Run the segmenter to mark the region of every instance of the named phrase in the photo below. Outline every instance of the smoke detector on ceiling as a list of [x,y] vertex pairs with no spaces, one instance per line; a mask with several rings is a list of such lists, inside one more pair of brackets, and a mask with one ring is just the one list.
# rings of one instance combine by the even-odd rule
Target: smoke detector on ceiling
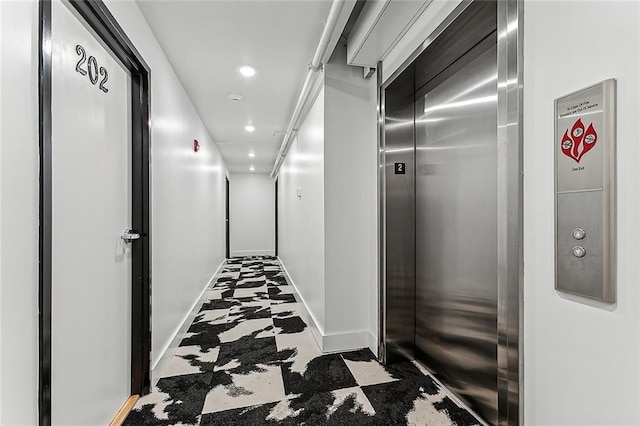
[[229,92],[228,97],[231,101],[239,102],[242,101],[244,97],[242,94],[238,93],[230,93]]

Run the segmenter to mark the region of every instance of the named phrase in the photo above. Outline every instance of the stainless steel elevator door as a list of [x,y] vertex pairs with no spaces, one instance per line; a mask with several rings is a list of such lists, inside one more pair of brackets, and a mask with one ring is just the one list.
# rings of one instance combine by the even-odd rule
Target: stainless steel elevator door
[[415,256],[414,155],[415,150],[413,84],[410,89],[402,95],[390,93],[386,99],[385,134],[385,170],[386,198],[385,213],[388,223],[392,225],[392,231],[386,234],[387,257],[386,280],[388,293],[393,297],[386,298],[386,309],[387,317],[385,334],[387,347],[386,356],[387,362],[400,358],[414,358]]
[[497,424],[497,51],[494,43],[477,46],[458,62],[455,73],[418,98],[415,103],[416,121],[416,283],[415,334],[416,356],[490,423]]

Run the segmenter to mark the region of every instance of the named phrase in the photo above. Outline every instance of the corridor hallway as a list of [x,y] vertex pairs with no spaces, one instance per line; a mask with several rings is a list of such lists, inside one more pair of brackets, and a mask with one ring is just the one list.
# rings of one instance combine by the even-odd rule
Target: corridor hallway
[[450,393],[410,361],[383,367],[375,359],[369,349],[340,353],[322,354],[303,318],[303,307],[296,301],[294,288],[288,284],[277,259],[272,257],[246,257],[229,259],[204,295],[204,303],[151,394],[140,398],[124,425],[379,425],[481,425],[472,413],[457,403]]

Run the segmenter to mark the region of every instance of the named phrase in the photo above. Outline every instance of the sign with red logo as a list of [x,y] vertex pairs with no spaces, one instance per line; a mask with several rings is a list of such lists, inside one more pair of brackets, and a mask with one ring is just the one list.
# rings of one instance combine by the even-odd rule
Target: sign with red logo
[[585,132],[585,126],[582,119],[578,119],[573,125],[571,129],[567,129],[564,133],[561,143],[561,149],[563,154],[573,159],[576,163],[580,163],[581,158],[595,146],[597,142],[597,133],[592,124],[590,122]]
[[604,103],[601,86],[595,86],[570,94],[556,100],[556,137],[555,142],[556,156],[556,178],[557,190],[561,192],[589,190],[602,188],[603,182],[603,167],[604,155],[609,144],[609,139],[603,111]]

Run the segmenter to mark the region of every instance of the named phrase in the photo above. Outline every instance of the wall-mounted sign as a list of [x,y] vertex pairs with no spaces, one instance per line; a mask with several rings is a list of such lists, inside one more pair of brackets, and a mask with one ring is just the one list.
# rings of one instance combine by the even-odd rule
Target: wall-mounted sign
[[405,174],[406,172],[406,167],[405,163],[400,163],[396,162],[395,165],[395,174]]
[[616,107],[615,80],[610,79],[557,99],[555,103],[555,189],[556,273],[555,286],[557,290],[607,302],[615,302],[615,111]]

